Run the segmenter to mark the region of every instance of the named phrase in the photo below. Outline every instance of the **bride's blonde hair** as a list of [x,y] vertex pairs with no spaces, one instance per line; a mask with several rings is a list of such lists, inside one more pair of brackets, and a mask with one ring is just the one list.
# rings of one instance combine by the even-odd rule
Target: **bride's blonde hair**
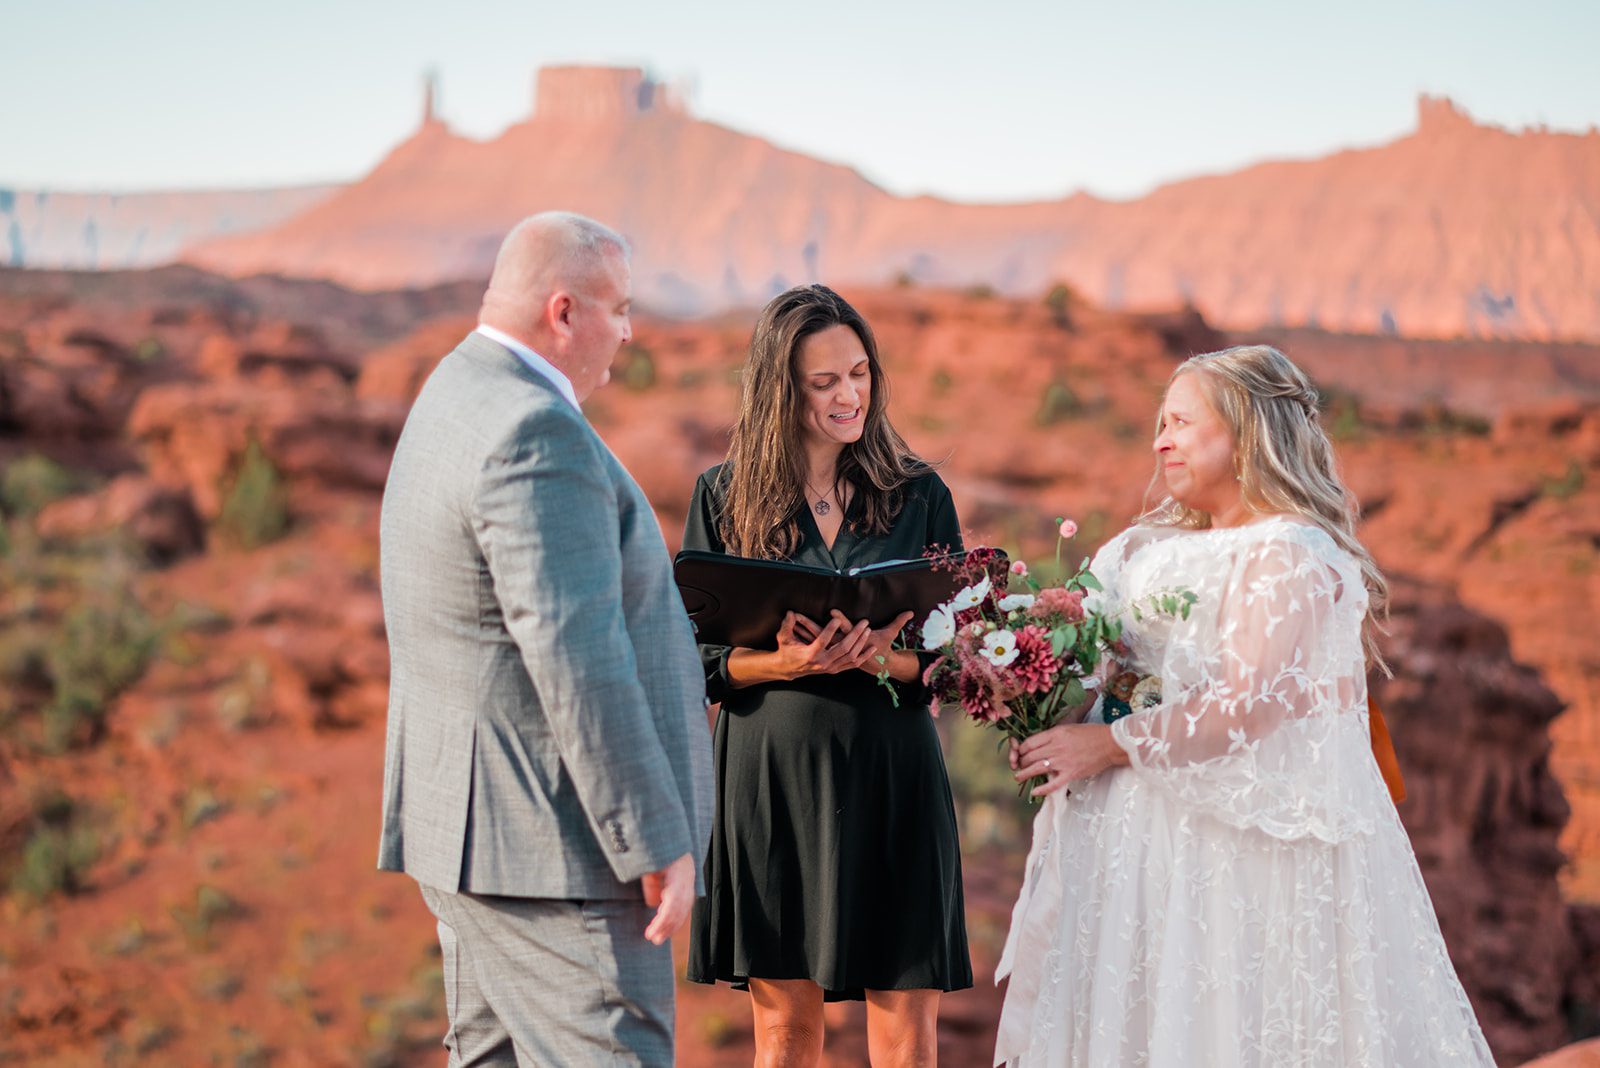
[[[1168,383],[1185,374],[1197,374],[1213,406],[1233,434],[1235,470],[1245,508],[1254,513],[1294,515],[1317,525],[1358,562],[1370,600],[1362,634],[1368,665],[1390,673],[1378,650],[1376,638],[1388,616],[1388,584],[1368,551],[1355,536],[1360,506],[1340,479],[1332,445],[1319,420],[1318,395],[1309,378],[1281,352],[1267,345],[1235,347],[1192,357],[1178,367]],[[1210,514],[1185,507],[1168,495],[1139,517],[1140,524],[1205,529],[1212,525]]]

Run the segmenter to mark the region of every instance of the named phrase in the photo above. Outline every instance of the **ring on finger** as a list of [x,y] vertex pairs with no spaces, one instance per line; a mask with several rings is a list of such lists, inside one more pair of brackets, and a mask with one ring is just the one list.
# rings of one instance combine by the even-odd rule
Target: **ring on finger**
[[1048,770],[1051,766],[1051,761],[1047,758],[1043,760],[1043,766]]

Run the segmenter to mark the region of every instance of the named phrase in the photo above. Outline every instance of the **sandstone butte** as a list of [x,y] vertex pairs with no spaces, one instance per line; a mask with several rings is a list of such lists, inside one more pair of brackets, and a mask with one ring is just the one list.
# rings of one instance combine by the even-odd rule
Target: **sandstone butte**
[[1600,338],[1600,132],[1515,131],[1478,124],[1446,98],[1420,97],[1415,132],[1388,144],[1175,182],[1138,199],[1117,203],[1081,193],[1048,202],[984,205],[890,195],[847,166],[823,162],[693,116],[678,96],[637,70],[576,67],[541,70],[532,115],[487,142],[456,135],[427,108],[420,127],[370,173],[275,226],[198,242],[184,254],[193,263],[237,276],[262,272],[329,279],[374,290],[485,276],[500,236],[515,218],[550,207],[583,211],[618,226],[637,244],[636,288],[645,305],[673,315],[697,314],[753,304],[802,279],[879,285],[900,278],[948,286],[987,286],[1008,294],[1041,293],[1060,280],[1110,309],[1196,304],[1210,320],[1232,329],[1284,324],[1351,332],[1426,337]]
[[[0,562],[0,667],[18,682],[0,694],[0,880],[10,881],[44,822],[38,799],[59,792],[100,847],[66,887],[37,905],[8,885],[0,903],[0,1059],[29,1064],[438,1064],[443,1005],[433,928],[410,882],[373,871],[388,666],[376,577],[378,496],[398,429],[422,379],[472,324],[476,286],[360,295],[326,283],[221,278],[175,268],[90,275],[0,270],[0,468],[35,450],[87,473],[80,493],[7,520]],[[1600,573],[1600,350],[1592,346],[1400,341],[1297,332],[1272,336],[1327,386],[1342,460],[1368,515],[1361,533],[1394,581],[1395,617],[1386,645],[1397,678],[1377,684],[1412,791],[1401,809],[1454,960],[1501,1063],[1520,1064],[1600,1027],[1600,735],[1593,660]],[[847,290],[876,328],[893,382],[893,415],[916,449],[943,461],[970,540],[1009,544],[1043,567],[1054,514],[1074,514],[1086,553],[1135,513],[1150,466],[1148,437],[1153,400],[1179,357],[1227,342],[1194,313],[1112,313],[1076,298],[1051,302],[909,287]],[[748,310],[704,322],[643,317],[610,385],[585,406],[592,423],[639,478],[674,543],[695,473],[722,457],[752,316]],[[948,714],[940,719],[959,801],[976,987],[947,998],[939,1029],[943,1064],[987,1064],[1000,995],[989,982],[1021,872],[1027,826],[987,739]],[[24,650],[108,580],[107,530],[140,554],[120,580],[168,632],[147,670],[109,702],[100,736],[52,754],[37,744],[46,690]],[[709,1068],[751,1063],[749,999],[732,991],[679,984],[679,1062]],[[231,542],[219,519],[252,441],[283,482],[291,522],[279,538],[253,548]],[[866,1038],[859,1008],[830,1008],[829,1064],[863,1064]],[[1587,1064],[1582,1046],[1555,1063]]]

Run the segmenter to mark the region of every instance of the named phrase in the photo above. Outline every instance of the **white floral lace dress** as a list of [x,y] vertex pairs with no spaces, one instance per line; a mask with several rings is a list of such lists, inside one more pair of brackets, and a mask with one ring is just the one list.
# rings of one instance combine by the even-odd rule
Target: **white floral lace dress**
[[[1092,564],[1108,607],[1124,609],[1128,667],[1163,679],[1163,704],[1113,723],[1113,735],[1133,761],[1047,798],[1035,820],[1033,847],[996,980],[1010,975],[994,1061],[1032,1068],[1155,1066],[1242,1068],[1487,1065],[1494,1063],[1450,960],[1413,853],[1370,751],[1361,629],[1367,598],[1356,563],[1323,530],[1276,516],[1240,528],[1204,532],[1135,526],[1105,545]],[[1149,612],[1145,598],[1184,587],[1200,596],[1188,621]]]

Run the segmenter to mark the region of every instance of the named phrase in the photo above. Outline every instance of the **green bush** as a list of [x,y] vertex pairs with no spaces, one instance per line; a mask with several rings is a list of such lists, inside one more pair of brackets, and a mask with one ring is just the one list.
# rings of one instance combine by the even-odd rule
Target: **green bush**
[[1322,423],[1329,437],[1336,441],[1354,441],[1363,438],[1371,427],[1357,395],[1353,392],[1330,387],[1319,387],[1321,418]]
[[164,359],[167,354],[165,347],[160,340],[154,337],[147,337],[137,342],[132,351],[134,359],[140,363],[147,364]]
[[46,748],[56,751],[97,740],[103,730],[106,709],[111,699],[143,676],[159,643],[159,630],[133,595],[125,592],[77,604],[67,612],[45,658],[45,667],[55,691],[43,714]]
[[289,525],[286,488],[280,473],[255,440],[250,440],[237,466],[223,502],[218,524],[225,536],[236,545],[248,549],[269,543],[284,535]]
[[1585,486],[1585,473],[1577,460],[1570,460],[1565,473],[1558,477],[1546,478],[1541,481],[1540,493],[1547,498],[1564,501],[1577,494]]
[[52,502],[78,492],[82,487],[82,480],[70,470],[45,456],[36,453],[27,455],[11,462],[0,475],[0,507],[7,515],[30,517]]
[[631,391],[640,392],[648,390],[656,384],[657,377],[654,359],[648,347],[635,343],[631,343],[622,349],[617,364],[617,379],[622,386]]
[[1071,326],[1073,309],[1082,303],[1080,296],[1069,286],[1064,283],[1056,283],[1045,295],[1044,302],[1051,312],[1057,324],[1064,327]]
[[1034,418],[1036,425],[1046,427],[1080,416],[1084,413],[1085,407],[1082,401],[1066,382],[1057,377],[1049,383],[1040,399]]
[[83,824],[83,813],[71,799],[58,790],[47,790],[34,799],[30,830],[9,878],[9,887],[13,893],[41,902],[59,893],[75,893],[85,888],[84,874],[99,858],[101,850],[98,834]]

